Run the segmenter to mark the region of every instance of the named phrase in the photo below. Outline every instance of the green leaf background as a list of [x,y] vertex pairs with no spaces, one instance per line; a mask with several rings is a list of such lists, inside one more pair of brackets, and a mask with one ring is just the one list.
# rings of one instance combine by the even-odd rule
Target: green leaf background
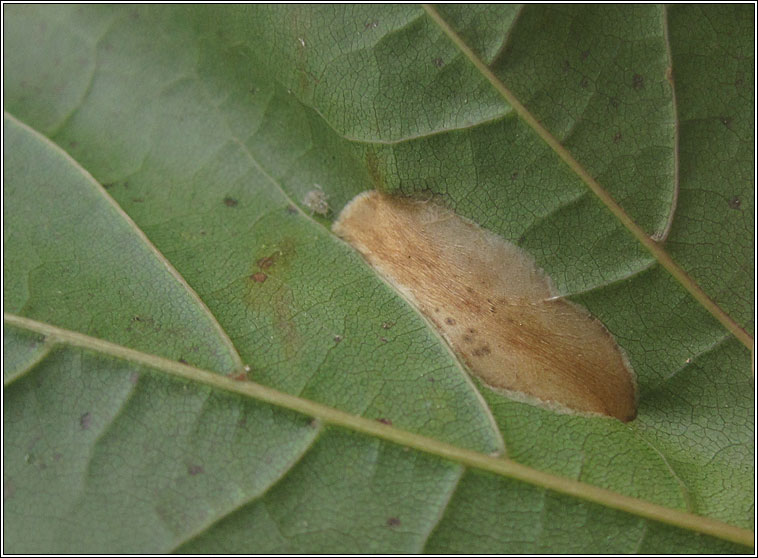
[[[754,330],[753,9],[747,5],[508,6],[322,5],[261,6],[4,6],[4,548],[5,552],[480,553],[751,553],[754,512],[754,385],[748,339]],[[470,378],[429,324],[328,229],[351,197],[370,188],[434,198],[529,251],[562,291],[602,320],[626,352],[639,378],[640,414],[632,423],[560,414],[503,397]],[[460,45],[471,51],[631,217],[742,330],[741,343],[640,242],[495,88]],[[331,209],[316,215],[302,200],[313,189],[323,190]]]

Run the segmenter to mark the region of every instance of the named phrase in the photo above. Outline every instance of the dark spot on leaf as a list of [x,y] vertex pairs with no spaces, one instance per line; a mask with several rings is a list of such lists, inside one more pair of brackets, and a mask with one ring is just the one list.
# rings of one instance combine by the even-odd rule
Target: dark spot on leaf
[[732,130],[732,122],[733,122],[731,117],[720,117],[719,119],[720,121],[727,129]]
[[239,203],[236,199],[226,196],[223,201],[226,206],[229,207],[234,207]]
[[188,468],[188,473],[193,476],[197,475],[198,474],[204,473],[204,470],[202,466],[198,465],[190,465]]
[[262,272],[258,272],[251,275],[250,278],[254,281],[258,283],[262,283],[266,281],[268,276],[264,273]]
[[90,412],[87,412],[82,415],[81,416],[79,422],[80,422],[80,426],[82,430],[88,430],[91,425],[92,420],[92,416]]
[[740,209],[741,204],[741,200],[738,196],[734,196],[729,200],[728,204],[730,208],[736,210]]
[[291,204],[289,204],[286,208],[286,212],[289,214],[293,215],[298,213],[297,207]]
[[378,22],[377,20],[373,20],[368,22],[364,24],[364,30],[367,30],[376,28],[378,26]]
[[485,345],[482,346],[472,351],[472,354],[477,357],[480,357],[488,355],[491,353],[489,346]]
[[112,182],[110,183],[104,183],[103,186],[105,189],[109,189],[116,185],[116,182]]
[[445,319],[445,323],[452,326],[456,324],[456,320],[451,317],[449,317]]
[[476,330],[474,328],[470,328],[467,330],[469,334],[473,335],[476,334]]
[[465,343],[471,343],[473,340],[472,336],[467,334],[464,334],[462,338]]
[[343,338],[339,335],[335,335],[333,339],[335,343],[337,343],[341,342]]
[[438,57],[436,58],[434,58],[433,61],[434,65],[438,68],[441,68],[443,65],[444,67],[444,62],[442,58]]
[[621,141],[622,137],[622,133],[619,131],[617,131],[614,135],[613,140],[614,144],[617,144]]
[[510,178],[512,181],[517,179],[519,175],[519,172],[517,171],[515,171],[511,173]]
[[391,425],[393,424],[391,420],[387,418],[378,418],[377,421],[383,424],[387,425]]
[[383,343],[387,343],[389,341],[384,337],[380,337],[380,339]]
[[587,59],[590,53],[590,51],[588,50],[584,50],[581,54],[581,60],[584,61]]
[[58,462],[62,459],[63,455],[63,454],[59,452],[55,452],[53,456],[53,460],[56,462]]
[[246,373],[244,372],[239,372],[241,373],[234,374],[230,376],[230,378],[236,381],[247,381],[248,377]]
[[387,525],[390,527],[395,527],[400,526],[401,522],[398,518],[394,517],[391,517],[387,519]]
[[313,418],[309,421],[308,426],[311,428],[317,428],[320,426],[320,422],[317,418]]
[[589,82],[588,78],[584,77],[583,77],[580,82],[580,85],[581,87],[586,89],[588,87],[589,83]]
[[70,147],[75,149],[76,148],[78,147],[78,142],[76,141],[71,141],[69,144]]
[[256,94],[258,90],[256,87],[252,86],[249,89],[250,94]]
[[183,358],[179,358],[181,359],[178,359],[178,362],[182,364],[187,365],[189,364],[188,361]]
[[635,90],[640,90],[645,87],[644,86],[644,79],[642,75],[634,73],[632,80],[632,85]]
[[137,198],[132,198],[132,201],[135,203],[142,203],[146,200],[142,197],[135,197]]

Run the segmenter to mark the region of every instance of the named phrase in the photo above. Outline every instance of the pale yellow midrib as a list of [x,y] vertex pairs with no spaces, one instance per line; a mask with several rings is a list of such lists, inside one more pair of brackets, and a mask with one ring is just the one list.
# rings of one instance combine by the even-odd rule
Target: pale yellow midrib
[[384,424],[374,420],[351,414],[252,382],[241,381],[105,341],[9,313],[4,313],[4,323],[40,333],[58,342],[99,352],[148,366],[170,375],[247,396],[253,399],[319,419],[324,423],[345,428],[468,466],[632,514],[647,519],[698,532],[753,548],[753,532],[712,519],[665,507],[570,479],[545,473],[504,458],[493,457]]

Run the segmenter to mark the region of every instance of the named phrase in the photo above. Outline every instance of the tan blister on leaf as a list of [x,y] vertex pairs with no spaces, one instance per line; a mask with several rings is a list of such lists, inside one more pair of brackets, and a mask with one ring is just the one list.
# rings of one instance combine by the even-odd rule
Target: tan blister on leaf
[[493,388],[527,396],[554,408],[611,416],[627,422],[636,416],[636,389],[634,375],[623,354],[605,327],[585,310],[555,295],[549,278],[535,266],[534,259],[518,247],[433,203],[394,197],[372,191],[359,195],[346,206],[333,226],[334,232],[356,248],[370,264],[427,317],[439,330],[471,372]]

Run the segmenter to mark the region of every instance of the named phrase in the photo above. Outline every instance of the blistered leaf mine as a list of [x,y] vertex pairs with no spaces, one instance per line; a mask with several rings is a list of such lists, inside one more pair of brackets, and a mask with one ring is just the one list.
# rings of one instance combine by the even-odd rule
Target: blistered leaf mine
[[472,373],[494,389],[507,391],[511,395],[560,410],[606,415],[628,422],[636,417],[636,387],[633,373],[621,350],[605,327],[585,310],[556,295],[549,278],[537,268],[532,257],[518,247],[433,203],[394,197],[372,191],[361,194],[346,206],[333,227],[335,232],[360,252],[366,260],[433,323]]

